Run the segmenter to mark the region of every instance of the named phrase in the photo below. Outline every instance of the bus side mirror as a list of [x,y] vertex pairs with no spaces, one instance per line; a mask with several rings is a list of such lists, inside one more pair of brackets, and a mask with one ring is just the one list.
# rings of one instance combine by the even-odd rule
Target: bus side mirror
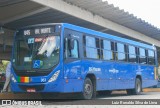
[[69,39],[68,44],[68,46],[70,50],[74,49],[74,39]]

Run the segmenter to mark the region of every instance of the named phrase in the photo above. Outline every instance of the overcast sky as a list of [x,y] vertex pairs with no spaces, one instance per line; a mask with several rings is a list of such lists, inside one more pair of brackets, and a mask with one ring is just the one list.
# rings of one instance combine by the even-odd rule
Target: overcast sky
[[135,15],[133,16],[137,16],[137,17],[142,19],[143,20],[144,20],[149,23],[159,28],[160,28],[160,0],[102,0],[104,1],[108,1],[109,4],[114,4],[114,6],[121,8],[119,9],[124,9],[124,10],[129,12],[130,13]]

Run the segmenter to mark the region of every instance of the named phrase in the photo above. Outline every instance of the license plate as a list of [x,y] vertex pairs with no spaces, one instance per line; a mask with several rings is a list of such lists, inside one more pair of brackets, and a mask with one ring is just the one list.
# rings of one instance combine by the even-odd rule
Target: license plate
[[33,88],[29,88],[28,87],[27,92],[35,92],[37,91]]

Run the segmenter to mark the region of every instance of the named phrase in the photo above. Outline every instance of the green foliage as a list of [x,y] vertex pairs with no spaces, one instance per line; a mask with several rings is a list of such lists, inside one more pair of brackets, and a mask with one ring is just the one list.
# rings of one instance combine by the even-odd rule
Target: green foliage
[[4,64],[0,64],[0,72],[5,72],[6,70],[6,68],[7,64],[3,65]]

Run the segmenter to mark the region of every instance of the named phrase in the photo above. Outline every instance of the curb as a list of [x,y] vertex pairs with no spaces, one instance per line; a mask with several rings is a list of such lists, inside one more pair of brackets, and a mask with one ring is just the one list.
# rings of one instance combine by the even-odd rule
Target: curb
[[142,92],[160,92],[160,88],[146,88],[142,90],[144,91]]

